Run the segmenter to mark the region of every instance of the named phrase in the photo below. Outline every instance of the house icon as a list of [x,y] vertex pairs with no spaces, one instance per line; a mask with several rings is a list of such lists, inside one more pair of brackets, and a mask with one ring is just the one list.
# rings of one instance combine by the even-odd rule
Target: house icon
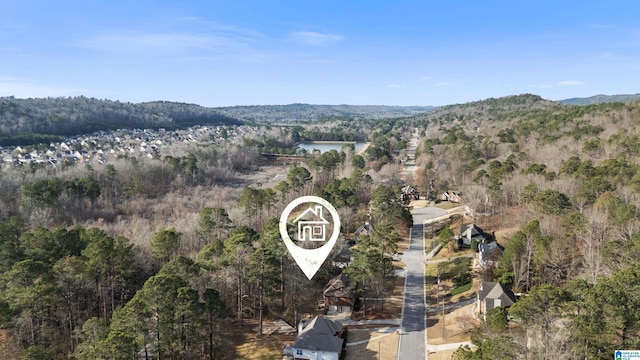
[[319,205],[311,206],[292,221],[295,225],[297,222],[298,234],[298,241],[325,241],[326,226],[330,223],[323,217],[323,207]]

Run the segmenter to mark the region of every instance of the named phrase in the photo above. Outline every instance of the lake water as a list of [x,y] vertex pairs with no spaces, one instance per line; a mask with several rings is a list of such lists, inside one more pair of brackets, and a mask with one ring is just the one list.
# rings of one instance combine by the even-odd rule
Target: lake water
[[356,153],[364,147],[365,143],[363,142],[350,143],[348,142],[302,142],[298,144],[298,148],[305,149],[307,152],[311,152],[315,149],[319,150],[322,153],[333,150],[340,152],[343,146],[349,144],[354,144]]

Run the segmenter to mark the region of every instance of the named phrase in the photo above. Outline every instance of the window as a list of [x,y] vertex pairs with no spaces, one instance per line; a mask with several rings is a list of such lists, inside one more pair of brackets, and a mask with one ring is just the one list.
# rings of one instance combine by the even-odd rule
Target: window
[[302,355],[303,353],[301,349],[296,349],[296,355]]

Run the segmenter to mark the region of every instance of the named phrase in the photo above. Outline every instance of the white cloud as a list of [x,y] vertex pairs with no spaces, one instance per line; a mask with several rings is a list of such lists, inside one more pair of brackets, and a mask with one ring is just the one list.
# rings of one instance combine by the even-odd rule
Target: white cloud
[[565,81],[561,81],[557,82],[557,85],[560,86],[574,86],[583,85],[584,83],[580,81],[572,80],[563,80]]
[[305,31],[299,31],[297,32],[293,32],[289,34],[288,39],[293,42],[302,44],[311,45],[323,45],[336,43],[344,40],[343,35],[324,33]]
[[220,35],[225,34],[231,37],[242,37],[248,39],[254,38],[257,39],[263,39],[267,37],[264,34],[249,28],[245,28],[221,23],[197,17],[182,17],[178,19],[182,22],[189,23],[214,32]]
[[74,88],[58,87],[40,83],[34,81],[12,77],[0,77],[0,96],[14,96],[18,98],[35,98],[65,96],[75,96],[89,93],[90,91],[86,89]]
[[220,47],[233,45],[233,41],[226,38],[214,35],[182,33],[110,33],[78,41],[75,45],[86,49],[124,54],[133,53],[181,53],[191,49],[212,49]]

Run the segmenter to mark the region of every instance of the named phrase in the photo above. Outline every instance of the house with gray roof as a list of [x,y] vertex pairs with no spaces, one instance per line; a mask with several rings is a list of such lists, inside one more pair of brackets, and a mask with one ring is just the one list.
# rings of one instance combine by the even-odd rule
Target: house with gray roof
[[481,282],[477,295],[477,305],[478,313],[486,317],[486,313],[493,308],[500,307],[506,308],[512,305],[516,302],[516,298],[513,292],[508,288],[497,282]]
[[505,249],[495,241],[485,242],[478,243],[478,265],[482,268],[494,267],[498,265],[497,264],[498,259]]
[[471,224],[461,225],[459,233],[458,246],[471,246],[472,241],[474,240],[478,243],[484,242],[487,238],[483,230],[476,225],[472,223]]
[[344,340],[341,338],[343,330],[341,325],[337,322],[318,316],[304,324],[292,346],[293,358],[295,360],[299,359],[338,360],[342,352]]

